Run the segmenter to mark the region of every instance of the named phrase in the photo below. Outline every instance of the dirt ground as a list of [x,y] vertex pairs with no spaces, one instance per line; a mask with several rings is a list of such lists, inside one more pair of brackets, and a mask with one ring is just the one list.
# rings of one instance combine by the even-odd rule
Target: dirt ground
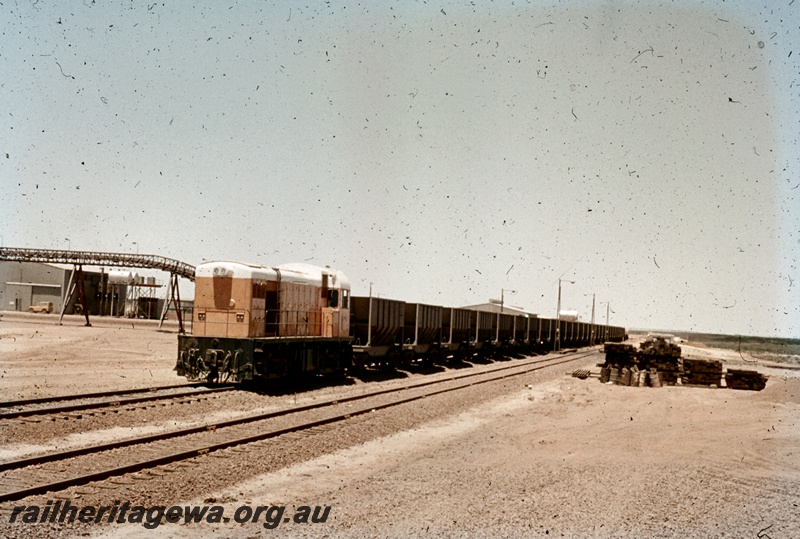
[[92,327],[84,327],[85,319],[77,316],[65,316],[63,325],[58,325],[58,315],[1,312],[0,317],[0,395],[4,401],[97,391],[118,390],[184,383],[173,370],[177,349],[176,324],[171,322],[164,322],[163,331],[158,331],[158,321],[91,318]]
[[[757,392],[687,387],[637,388],[599,384],[597,377],[581,380],[565,375],[534,385],[523,385],[504,396],[416,428],[390,435],[251,479],[195,499],[164,501],[170,504],[219,504],[231,515],[242,505],[284,505],[289,516],[300,506],[331,506],[325,523],[280,522],[277,528],[265,531],[262,523],[162,524],[156,531],[130,524],[83,528],[86,534],[117,537],[257,537],[265,534],[304,537],[730,537],[791,538],[800,533],[800,371],[757,365],[737,352],[682,345],[686,357],[721,359],[741,369],[743,362],[771,376],[765,390]],[[158,333],[152,326],[118,327],[43,324],[43,319],[2,317],[0,321],[0,389],[4,399],[174,383],[175,333]]]
[[[763,392],[668,387],[657,389],[620,387],[566,377],[531,388],[521,387],[516,393],[415,430],[403,432],[279,471],[187,503],[222,502],[230,515],[242,504],[301,506],[332,505],[329,522],[304,526],[287,523],[275,531],[289,536],[372,537],[733,537],[764,537],[796,537],[800,526],[798,507],[800,488],[799,378],[774,377]],[[260,522],[233,526],[207,525],[176,526],[168,531],[175,536],[253,537],[262,531]],[[118,530],[109,536],[148,537],[147,530]]]

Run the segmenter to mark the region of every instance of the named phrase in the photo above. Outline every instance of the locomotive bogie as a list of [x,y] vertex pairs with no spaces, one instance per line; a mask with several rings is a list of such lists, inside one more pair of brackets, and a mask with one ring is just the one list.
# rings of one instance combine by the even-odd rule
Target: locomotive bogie
[[344,373],[351,364],[349,339],[321,337],[316,338],[294,337],[279,339],[244,339],[185,336],[181,335],[179,339],[179,352],[177,372],[191,381],[217,383],[242,382],[297,377],[307,375]]
[[249,373],[247,364],[251,362],[244,358],[251,358],[253,354],[253,339],[220,338],[204,337],[200,336],[178,335],[178,358],[176,368],[178,375],[185,376],[189,381],[200,382],[240,382],[252,379],[252,368]]

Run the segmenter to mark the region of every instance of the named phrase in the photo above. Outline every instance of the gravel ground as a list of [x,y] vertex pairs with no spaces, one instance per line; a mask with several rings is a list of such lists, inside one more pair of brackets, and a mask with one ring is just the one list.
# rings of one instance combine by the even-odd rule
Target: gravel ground
[[[566,371],[596,362],[561,366],[513,379],[475,387],[351,419],[337,425],[203,456],[155,470],[60,493],[78,505],[111,505],[116,500],[147,505],[203,504],[223,505],[229,518],[240,505],[284,505],[290,517],[298,506],[331,506],[326,523],[300,524],[282,521],[276,529],[265,530],[260,522],[180,525],[164,523],[154,531],[136,524],[78,524],[60,529],[46,524],[8,524],[12,503],[0,509],[0,536],[153,536],[255,537],[268,534],[297,537],[796,537],[800,528],[797,493],[800,492],[800,379],[797,370],[757,367],[772,376],[764,392],[668,387],[657,389],[600,385],[594,377],[584,381],[565,376]],[[0,323],[0,353],[4,353],[10,327],[17,336],[42,334],[30,339],[30,347],[19,346],[14,350],[22,356],[47,357],[53,343],[72,342],[58,353],[74,354],[74,362],[58,367],[64,369],[63,377],[48,366],[47,375],[77,390],[78,373],[88,362],[99,367],[82,381],[94,386],[104,385],[106,376],[115,370],[112,356],[86,345],[96,328],[35,326],[28,322]],[[138,368],[158,359],[172,367],[175,335],[166,334],[162,358],[153,358],[140,343],[138,357],[133,353],[121,369]],[[152,343],[165,335],[140,329],[125,337],[125,346],[110,341],[108,349],[137,351],[136,341]],[[14,363],[10,379],[0,381],[21,394],[34,389],[25,386],[27,364]],[[685,347],[686,355],[724,359],[730,351]],[[25,504],[40,503],[55,497],[24,500]],[[314,391],[333,393],[347,388],[327,388]],[[45,369],[37,360],[30,366],[33,369]],[[65,392],[53,383],[48,391]],[[6,358],[1,361],[3,370],[10,369]],[[174,377],[151,385],[173,383]]]
[[0,461],[50,451],[81,447],[105,441],[109,441],[199,425],[210,421],[228,419],[232,417],[277,409],[281,407],[278,403],[271,403],[269,398],[262,395],[238,391],[234,393],[224,393],[162,401],[148,402],[122,407],[97,409],[63,414],[22,418],[5,422],[0,431],[9,442],[0,447]]
[[[385,394],[369,397],[363,401],[345,402],[332,407],[309,410],[283,417],[277,417],[262,421],[196,433],[178,438],[153,442],[132,447],[119,448],[103,452],[30,467],[25,469],[0,472],[0,477],[4,481],[14,481],[16,477],[26,482],[24,478],[32,476],[39,478],[37,482],[56,480],[64,471],[71,476],[97,471],[156,456],[191,450],[234,438],[239,438],[255,436],[265,431],[276,429],[283,429],[299,423],[311,422],[342,414],[353,413],[359,409],[379,408],[386,403],[395,401],[398,397],[407,398],[424,394],[429,389],[424,387],[404,390],[401,395]],[[423,408],[430,408],[430,404],[436,401],[430,397],[426,403],[410,403],[410,411],[402,412],[402,416],[412,416],[415,412],[413,405]],[[202,475],[213,478],[214,467],[216,462],[212,459],[207,471],[198,466]],[[449,387],[458,387],[465,382],[446,380],[436,388]],[[336,430],[337,435],[342,431],[339,427],[330,426],[331,430]],[[385,411],[379,411],[381,417],[390,417]],[[479,377],[470,377],[469,383],[474,383]],[[151,494],[152,485],[148,485],[147,495]],[[446,396],[437,398],[447,404]],[[269,455],[258,460],[265,463]],[[170,478],[170,482],[174,487],[175,478]],[[247,473],[246,469],[236,476]],[[585,363],[587,359],[577,360]],[[319,427],[328,431],[328,427]],[[595,354],[594,362],[599,357]],[[221,458],[218,453],[214,458]],[[510,366],[519,365],[512,362]]]
[[65,317],[64,325],[58,326],[58,315],[40,315],[3,312],[0,321],[0,392],[4,401],[100,391],[106,391],[175,384],[183,382],[173,371],[177,346],[176,332],[157,331],[157,324],[150,321],[137,321],[116,320],[116,325],[106,325],[112,322],[93,319],[93,327],[83,327],[78,317]]

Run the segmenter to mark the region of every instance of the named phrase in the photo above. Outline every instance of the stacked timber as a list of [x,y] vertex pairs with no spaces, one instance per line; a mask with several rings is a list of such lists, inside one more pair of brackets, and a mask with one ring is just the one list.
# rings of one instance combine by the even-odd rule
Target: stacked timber
[[618,343],[604,343],[604,350],[606,357],[606,366],[615,366],[619,368],[626,367],[630,368],[636,363],[637,355],[636,349],[633,345]]
[[604,351],[606,356],[605,363],[597,365],[601,366],[600,381],[604,383],[637,387],[648,387],[648,382],[657,381],[657,385],[649,384],[655,387],[661,387],[660,379],[655,372],[649,373],[645,362],[643,362],[641,352],[632,345],[619,343],[604,343]]
[[[720,387],[723,377],[723,366],[721,361],[681,358],[681,347],[664,337],[658,336],[650,336],[640,344],[638,351],[633,345],[618,343],[604,343],[605,362],[597,365],[601,367],[600,381],[604,383],[640,387],[660,387],[664,385],[675,385],[679,378],[682,385],[699,385]],[[749,390],[763,390],[768,378],[755,370],[728,369],[724,377],[727,387],[734,389]]]
[[648,378],[648,382],[650,386],[656,388],[661,387],[665,383],[663,380],[663,372],[660,373],[654,369],[649,373]]
[[681,348],[673,342],[669,341],[664,337],[658,336],[650,336],[640,344],[640,353],[653,356],[677,357],[681,357]]
[[759,391],[765,388],[768,377],[756,371],[749,370],[735,369],[728,368],[725,375],[725,379],[727,387],[732,389],[747,390],[754,390]]
[[681,372],[681,348],[677,345],[660,336],[650,336],[640,344],[639,357],[640,368],[649,370],[658,374],[657,378],[659,383],[656,387],[660,387],[661,384],[668,385],[675,385]]
[[631,372],[630,386],[639,387],[647,387],[648,383],[649,373],[645,370],[641,370],[635,365]]
[[713,360],[683,359],[683,366],[684,371],[681,377],[681,383],[685,385],[710,385],[720,386],[722,377],[722,362]]

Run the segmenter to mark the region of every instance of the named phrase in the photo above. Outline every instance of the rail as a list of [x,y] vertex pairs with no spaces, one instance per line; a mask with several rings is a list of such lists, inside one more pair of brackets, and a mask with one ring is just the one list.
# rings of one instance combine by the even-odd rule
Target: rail
[[[434,380],[424,380],[420,382],[322,401],[186,428],[104,443],[99,445],[39,455],[0,463],[0,472],[4,472],[6,482],[3,488],[13,490],[0,492],[0,502],[5,502],[85,484],[203,455],[218,450],[343,421],[356,416],[370,414],[380,410],[477,385],[505,379],[568,363],[598,353],[592,350],[569,356],[552,356],[484,369],[478,372],[461,373]],[[36,476],[27,478],[25,468],[77,457],[91,457],[114,448],[166,442],[148,447],[148,456],[140,460],[139,453],[131,453],[122,459],[117,455],[103,459],[105,463],[80,464],[67,469],[62,462],[52,467],[40,468]],[[333,411],[320,419],[302,419],[279,426],[262,425],[257,428],[224,430],[312,410],[330,407]],[[371,402],[367,399],[396,393],[397,398],[386,401]],[[202,434],[210,439],[203,441],[191,437],[179,442],[176,438]],[[366,401],[367,405],[351,407],[353,402]],[[346,411],[334,407],[349,402]],[[47,474],[45,482],[39,483],[43,471]],[[91,469],[90,473],[75,471]]]
[[119,409],[119,407],[151,401],[187,398],[235,390],[235,386],[225,386],[221,387],[199,388],[194,390],[155,395],[150,394],[143,396],[75,404],[64,404],[57,406],[38,408],[26,408],[0,413],[0,419],[10,419],[43,415],[62,414],[87,410],[109,408]]
[[203,383],[198,383],[184,384],[186,383],[161,386],[146,387],[135,389],[129,389],[112,391],[65,395],[0,402],[0,408],[10,408],[38,404],[47,404],[62,401],[66,402],[70,401],[117,396],[128,395],[138,393],[145,393],[175,389],[198,387],[207,385]]
[[33,249],[21,248],[0,247],[0,260],[8,261],[70,264],[157,269],[165,271],[193,281],[195,277],[195,266],[176,260],[156,255],[62,250]]

